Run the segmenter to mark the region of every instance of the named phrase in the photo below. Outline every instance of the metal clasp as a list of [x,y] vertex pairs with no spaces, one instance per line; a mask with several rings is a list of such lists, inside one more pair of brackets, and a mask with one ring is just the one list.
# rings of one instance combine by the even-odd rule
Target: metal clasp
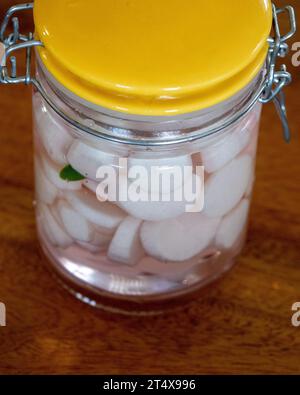
[[[43,45],[42,42],[33,39],[33,34],[29,33],[26,35],[21,34],[19,30],[19,18],[15,14],[19,12],[33,9],[33,3],[27,3],[14,6],[9,9],[0,28],[0,40],[4,49],[4,54],[2,59],[0,59],[0,83],[7,84],[13,84],[24,83],[29,86],[35,79],[31,76],[31,51],[33,47]],[[19,50],[26,50],[26,70],[25,75],[17,76],[17,60],[13,53]],[[12,33],[6,34],[10,21],[12,22]],[[8,66],[10,62],[10,67]]]
[[[296,31],[296,19],[294,9],[290,6],[286,6],[282,8],[277,8],[273,3],[273,23],[274,37],[268,38],[269,48],[266,64],[267,71],[265,84],[263,92],[259,100],[263,103],[267,103],[273,101],[281,121],[283,127],[284,141],[289,142],[291,138],[291,134],[288,122],[285,101],[285,95],[282,89],[289,84],[292,79],[291,75],[287,70],[286,65],[282,64],[280,70],[276,71],[276,62],[278,57],[284,58],[288,52],[289,48],[286,41],[294,35]],[[286,35],[281,35],[278,16],[283,13],[288,14],[290,25],[290,30]]]

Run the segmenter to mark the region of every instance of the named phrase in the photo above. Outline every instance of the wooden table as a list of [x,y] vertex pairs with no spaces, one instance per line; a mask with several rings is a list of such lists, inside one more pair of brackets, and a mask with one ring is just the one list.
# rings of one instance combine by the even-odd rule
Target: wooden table
[[[44,268],[38,251],[32,203],[33,191],[31,116],[30,88],[0,86],[0,128],[1,132],[0,159],[0,299],[7,307],[7,327],[0,328],[0,373],[83,373],[122,374],[158,373],[162,374],[237,373],[259,373],[300,372],[300,329],[291,325],[291,305],[300,299],[300,151],[299,136],[300,114],[300,68],[293,67],[289,58],[287,62],[294,75],[294,83],[287,90],[290,123],[294,133],[292,142],[289,146],[283,142],[280,125],[272,104],[264,108],[257,164],[257,180],[252,208],[248,241],[235,269],[220,282],[206,291],[203,297],[181,312],[149,318],[135,318],[112,315],[95,310],[75,300],[59,287]],[[297,9],[300,16],[299,0],[289,0]],[[10,1],[1,1],[1,12]]]

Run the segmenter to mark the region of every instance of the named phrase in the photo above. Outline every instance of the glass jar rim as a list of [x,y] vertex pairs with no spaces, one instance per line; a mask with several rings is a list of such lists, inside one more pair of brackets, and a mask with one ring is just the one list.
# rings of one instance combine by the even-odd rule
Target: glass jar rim
[[259,100],[263,91],[266,71],[264,66],[250,83],[235,95],[223,102],[211,107],[195,112],[171,116],[144,116],[132,114],[126,114],[107,109],[86,101],[63,87],[45,68],[37,52],[36,56],[37,70],[37,89],[51,108],[70,125],[84,132],[104,140],[112,142],[138,146],[168,146],[191,142],[222,132],[247,114]]

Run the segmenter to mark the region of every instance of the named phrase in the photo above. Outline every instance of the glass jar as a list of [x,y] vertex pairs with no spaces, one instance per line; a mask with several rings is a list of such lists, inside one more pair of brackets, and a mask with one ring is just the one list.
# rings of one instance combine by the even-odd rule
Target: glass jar
[[[101,106],[71,91],[48,70],[43,59],[43,54],[36,51],[36,76],[22,82],[33,82],[33,102],[35,175],[37,231],[41,246],[52,270],[64,286],[78,298],[94,306],[131,313],[160,311],[164,307],[185,302],[193,297],[206,285],[217,279],[232,267],[245,242],[250,203],[255,174],[255,162],[262,102],[269,100],[276,90],[268,89],[270,60],[262,65],[248,83],[229,97],[203,109],[172,115],[135,114]],[[286,110],[278,100],[277,105],[284,120]],[[28,37],[34,47],[40,43]]]
[[[231,268],[244,243],[249,208],[254,177],[254,171],[261,105],[259,101],[239,119],[220,132],[197,139],[191,143],[183,142],[168,146],[151,147],[146,143],[139,145],[109,142],[85,132],[67,123],[50,108],[37,90],[33,95],[37,219],[38,233],[45,254],[63,277],[80,286],[80,294],[85,295],[85,287],[93,291],[94,295],[90,300],[97,301],[96,295],[109,294],[138,302],[169,299],[193,291],[212,281]],[[121,158],[128,158],[128,189],[133,181],[130,177],[130,167],[145,165],[147,172],[153,165],[159,168],[153,177],[167,176],[177,167],[195,170],[197,166],[204,166],[204,179],[205,207],[201,212],[186,212],[187,201],[125,201],[101,202],[97,187],[101,184],[96,172],[103,165],[112,166],[120,177],[125,168],[119,162]],[[135,138],[137,134],[160,135],[158,128],[164,129],[164,122],[151,124],[138,129],[136,120],[115,119],[69,99],[68,104],[62,92],[51,88],[39,62],[37,77],[50,97],[73,118],[81,118],[81,124],[96,126],[104,117],[115,138],[118,132],[124,139],[134,130]],[[173,141],[193,133],[197,136],[203,125],[208,124],[208,129],[232,115],[233,108],[241,107],[242,112],[261,86],[262,73],[240,94],[212,110],[200,112],[191,119],[180,118],[175,122],[181,127],[172,137]],[[170,189],[174,187],[180,189],[190,182],[189,175],[186,180],[178,182],[177,177]],[[115,131],[116,123],[132,124],[132,128]],[[70,169],[69,177],[62,175],[63,169]],[[148,120],[139,119],[142,125]],[[203,191],[199,188],[200,200]],[[164,193],[170,192],[165,186]]]

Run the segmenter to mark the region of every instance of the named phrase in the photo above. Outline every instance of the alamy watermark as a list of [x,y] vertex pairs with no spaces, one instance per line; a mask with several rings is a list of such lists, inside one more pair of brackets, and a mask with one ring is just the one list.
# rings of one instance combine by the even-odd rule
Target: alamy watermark
[[5,304],[0,302],[0,327],[2,327],[6,326],[6,308]]
[[295,313],[292,315],[291,322],[292,326],[297,327],[299,327],[300,325],[300,302],[295,302],[292,306],[291,310]]
[[300,42],[294,42],[291,48],[294,53],[293,53],[291,61],[293,66],[295,67],[299,67],[300,65]]
[[117,166],[100,166],[97,171],[96,175],[97,183],[96,191],[97,199],[102,202],[108,201],[115,202],[185,202],[185,212],[201,212],[204,207],[204,178],[205,172],[203,166],[195,166],[189,165],[181,166],[177,165],[171,166],[145,166],[138,165],[128,166],[128,158],[120,158]]

